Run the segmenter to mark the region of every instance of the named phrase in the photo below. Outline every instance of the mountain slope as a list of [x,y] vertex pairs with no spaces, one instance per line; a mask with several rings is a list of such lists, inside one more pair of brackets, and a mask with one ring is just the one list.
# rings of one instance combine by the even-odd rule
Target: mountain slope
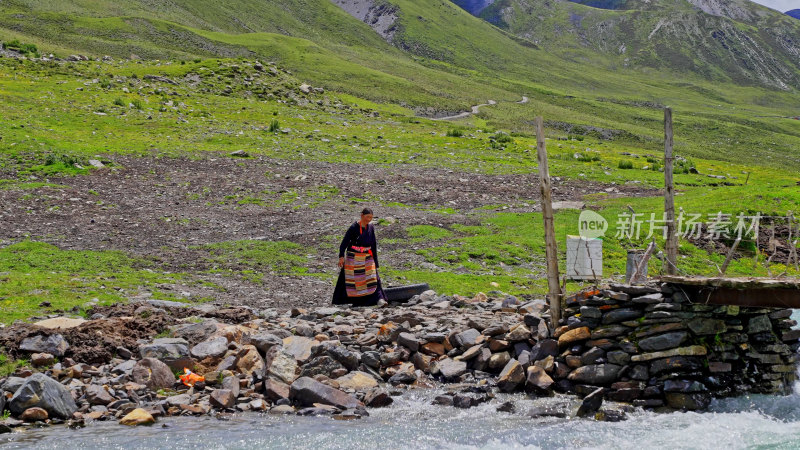
[[563,0],[499,0],[484,10],[480,16],[498,26],[564,56],[612,67],[641,67],[694,73],[711,80],[729,80],[743,84],[766,85],[786,90],[800,85],[800,24],[776,12],[745,0],[720,1],[714,0],[627,0],[616,5],[620,10],[599,9]]

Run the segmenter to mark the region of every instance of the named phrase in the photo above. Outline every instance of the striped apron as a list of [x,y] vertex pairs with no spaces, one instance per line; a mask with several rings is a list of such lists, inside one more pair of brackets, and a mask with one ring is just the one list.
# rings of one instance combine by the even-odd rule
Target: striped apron
[[378,286],[378,276],[370,247],[364,247],[350,246],[346,252],[346,256],[344,266],[344,271],[346,292],[348,297],[362,297],[374,294]]

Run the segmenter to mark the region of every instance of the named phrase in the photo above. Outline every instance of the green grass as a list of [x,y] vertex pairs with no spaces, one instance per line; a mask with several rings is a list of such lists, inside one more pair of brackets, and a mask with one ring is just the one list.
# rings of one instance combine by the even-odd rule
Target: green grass
[[[79,315],[90,304],[94,303],[103,305],[121,301],[143,289],[151,291],[154,298],[179,300],[155,288],[157,284],[174,282],[181,279],[181,275],[162,273],[150,269],[151,264],[131,258],[118,251],[85,251],[63,250],[45,243],[30,241],[23,241],[0,249],[0,308],[3,312],[0,321],[7,324],[17,320],[25,320],[34,315],[59,311],[72,312],[74,307]],[[52,306],[43,309],[37,305],[48,301]]]
[[[0,348],[0,378],[6,377],[12,375],[18,368],[26,366],[28,363],[28,361],[24,359],[14,359],[4,353],[2,348]],[[3,419],[7,418],[7,416],[3,415]]]

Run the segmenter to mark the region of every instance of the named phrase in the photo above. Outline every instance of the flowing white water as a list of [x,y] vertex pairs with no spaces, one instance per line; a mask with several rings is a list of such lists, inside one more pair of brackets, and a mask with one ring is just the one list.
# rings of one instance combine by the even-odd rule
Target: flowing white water
[[[524,394],[502,395],[492,402],[467,410],[429,404],[437,391],[413,391],[396,398],[392,407],[372,410],[370,417],[353,421],[337,421],[327,417],[272,416],[267,414],[243,414],[226,421],[207,417],[197,418],[186,417],[164,418],[152,427],[127,428],[114,422],[95,422],[75,431],[62,427],[30,429],[0,436],[2,448],[79,449],[119,448],[124,449],[259,449],[268,448],[291,449],[300,448],[323,449],[529,449],[546,448],[629,449],[640,450],[656,448],[684,449],[798,449],[800,443],[800,385],[796,385],[793,394],[786,396],[755,395],[714,401],[708,412],[658,414],[641,410],[630,414],[626,422],[604,423],[591,420],[531,419],[525,413],[535,404],[547,403],[558,399],[528,399]],[[515,403],[517,413],[497,413],[496,406],[508,399]]]

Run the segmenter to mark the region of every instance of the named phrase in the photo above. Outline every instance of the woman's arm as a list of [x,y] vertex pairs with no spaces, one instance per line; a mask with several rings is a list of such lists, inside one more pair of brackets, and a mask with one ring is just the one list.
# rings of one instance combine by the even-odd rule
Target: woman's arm
[[348,229],[340,245],[339,250],[339,256],[340,258],[344,256],[346,250],[353,238],[354,228],[353,224]]
[[375,227],[371,227],[372,229],[372,242],[371,247],[372,255],[375,265],[376,269],[380,268],[379,267],[378,257],[377,250],[377,239],[375,235],[374,228]]

